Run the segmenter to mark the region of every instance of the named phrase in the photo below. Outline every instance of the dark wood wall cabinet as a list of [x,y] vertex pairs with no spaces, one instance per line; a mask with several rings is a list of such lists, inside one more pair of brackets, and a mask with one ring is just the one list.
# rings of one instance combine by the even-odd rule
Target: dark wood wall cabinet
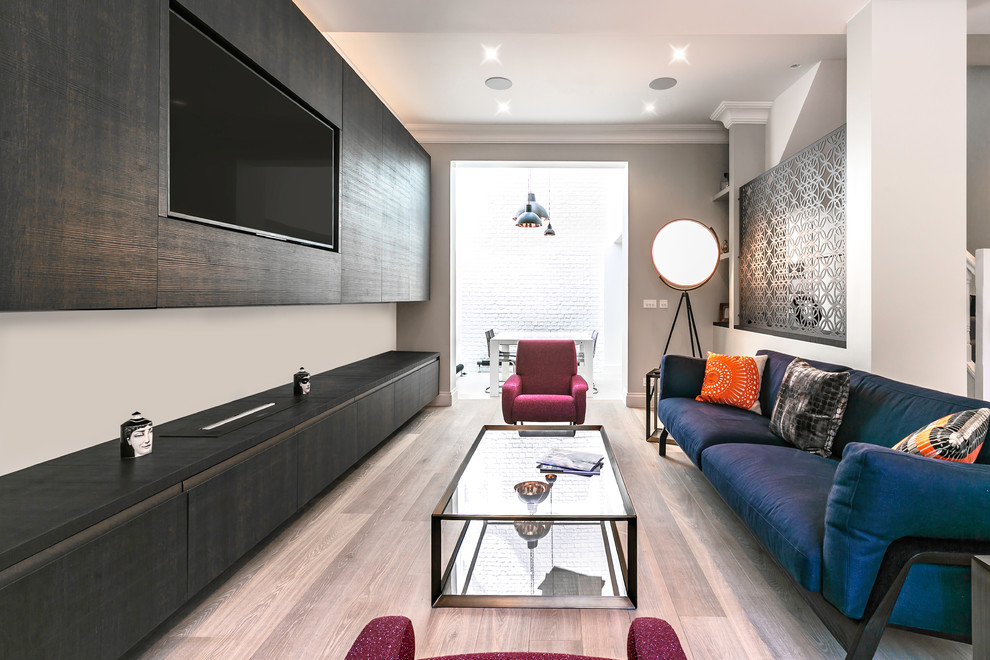
[[420,301],[429,297],[429,155],[290,0],[172,0],[174,7],[199,22],[273,80],[338,128],[338,243],[335,252],[168,217],[169,0],[79,0],[11,0],[0,3],[0,38],[6,57],[0,59],[0,103],[4,210],[0,218],[0,311]]
[[[439,357],[437,353],[388,352],[311,377],[312,393],[295,398],[289,384],[155,427],[154,452],[134,460],[122,461],[116,439],[0,478],[0,658],[117,658],[128,650],[428,404],[439,392]],[[275,412],[215,437],[189,435],[191,431],[264,404],[276,402]]]

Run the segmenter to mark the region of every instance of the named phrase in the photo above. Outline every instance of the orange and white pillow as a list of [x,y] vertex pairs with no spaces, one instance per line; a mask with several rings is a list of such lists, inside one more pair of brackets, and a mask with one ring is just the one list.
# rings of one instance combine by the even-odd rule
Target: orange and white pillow
[[973,463],[978,456],[985,440],[990,422],[990,409],[982,408],[947,415],[912,433],[893,446],[894,450],[941,460],[968,463]]
[[724,355],[708,352],[703,386],[696,400],[730,405],[761,414],[759,399],[763,369],[768,356],[736,356]]

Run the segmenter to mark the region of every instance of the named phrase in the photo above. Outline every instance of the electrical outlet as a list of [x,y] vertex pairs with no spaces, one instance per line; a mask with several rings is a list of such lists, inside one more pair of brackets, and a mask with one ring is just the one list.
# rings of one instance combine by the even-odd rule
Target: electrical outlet
[[653,299],[643,299],[643,308],[648,309],[657,309],[657,300]]
[[659,300],[659,308],[663,309],[667,309],[668,307],[668,302],[666,299],[663,299]]

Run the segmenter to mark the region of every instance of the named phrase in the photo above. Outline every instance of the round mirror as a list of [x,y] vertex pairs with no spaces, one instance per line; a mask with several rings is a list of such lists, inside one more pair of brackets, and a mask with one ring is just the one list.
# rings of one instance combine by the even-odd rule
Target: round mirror
[[700,287],[713,276],[718,264],[720,252],[718,241],[714,231],[697,220],[682,218],[670,221],[658,231],[652,244],[652,258],[655,269],[662,281],[672,288],[685,291]]

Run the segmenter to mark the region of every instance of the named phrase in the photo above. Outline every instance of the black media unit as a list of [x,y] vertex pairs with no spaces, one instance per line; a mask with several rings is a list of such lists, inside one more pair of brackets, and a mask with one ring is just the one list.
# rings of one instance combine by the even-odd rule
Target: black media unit
[[118,658],[434,399],[439,391],[439,354],[391,351],[312,376],[312,393],[272,414],[218,437],[171,436],[170,432],[205,425],[266,402],[294,400],[291,383],[155,427],[154,452],[136,460],[121,461],[117,439],[0,477],[0,658]]

